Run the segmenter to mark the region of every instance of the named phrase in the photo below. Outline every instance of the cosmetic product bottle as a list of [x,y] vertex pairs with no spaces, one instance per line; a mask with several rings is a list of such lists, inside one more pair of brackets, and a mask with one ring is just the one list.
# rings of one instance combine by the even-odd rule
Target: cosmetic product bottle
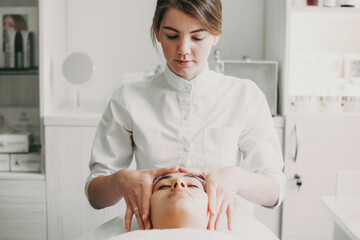
[[29,32],[28,39],[27,38],[28,43],[27,48],[29,49],[29,53],[27,54],[29,54],[30,64],[30,68],[35,68],[35,36],[34,32]]
[[320,1],[316,0],[307,0],[307,6],[318,6],[318,2]]
[[21,32],[23,41],[23,67],[26,68],[30,68],[30,55],[31,49],[30,36],[30,32],[26,30],[22,30]]
[[15,68],[20,69],[22,69],[24,67],[23,64],[23,42],[22,35],[20,31],[17,31],[15,37]]
[[355,0],[341,0],[341,7],[355,7]]
[[5,67],[8,68],[15,68],[15,41],[16,31],[11,29],[5,31],[4,42],[5,40]]
[[323,6],[326,7],[336,7],[336,0],[323,0]]

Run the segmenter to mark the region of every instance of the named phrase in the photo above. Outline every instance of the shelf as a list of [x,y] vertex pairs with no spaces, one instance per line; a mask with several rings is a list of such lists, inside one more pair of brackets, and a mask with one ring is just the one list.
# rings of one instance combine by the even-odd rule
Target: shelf
[[306,7],[292,7],[292,11],[297,12],[324,12],[341,13],[356,13],[360,14],[360,8],[341,7],[329,7],[313,6],[310,6]]
[[313,6],[309,6],[307,7],[292,7],[292,11],[295,13],[327,13],[345,15],[343,14],[354,16],[354,15],[360,17],[360,8],[356,8],[340,7],[327,7]]
[[0,75],[37,75],[39,74],[39,70],[38,68],[26,69],[14,69],[4,68],[0,68]]
[[11,172],[0,172],[0,180],[45,180],[45,175],[41,173],[29,173]]

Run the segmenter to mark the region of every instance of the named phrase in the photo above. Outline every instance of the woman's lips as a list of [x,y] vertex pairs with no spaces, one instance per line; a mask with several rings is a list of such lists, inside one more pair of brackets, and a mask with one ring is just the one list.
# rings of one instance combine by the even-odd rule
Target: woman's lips
[[170,193],[169,197],[170,199],[170,197],[180,195],[180,196],[182,195],[186,195],[191,196],[189,192],[181,190],[174,190]]
[[174,60],[180,65],[185,66],[189,65],[192,61],[188,60]]

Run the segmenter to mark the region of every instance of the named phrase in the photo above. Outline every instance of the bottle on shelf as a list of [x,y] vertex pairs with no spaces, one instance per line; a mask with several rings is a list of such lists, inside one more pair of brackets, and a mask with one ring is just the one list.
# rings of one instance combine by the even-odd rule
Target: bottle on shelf
[[318,6],[318,0],[307,0],[307,6]]
[[355,7],[355,2],[357,1],[353,0],[341,0],[341,7]]
[[323,0],[323,7],[336,7],[336,0]]

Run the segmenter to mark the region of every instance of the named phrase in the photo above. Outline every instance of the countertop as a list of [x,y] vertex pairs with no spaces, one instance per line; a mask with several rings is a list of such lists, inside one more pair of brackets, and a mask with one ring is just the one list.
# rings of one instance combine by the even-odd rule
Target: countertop
[[360,197],[321,197],[322,203],[325,208],[331,216],[342,229],[351,239],[358,240],[360,239]]

